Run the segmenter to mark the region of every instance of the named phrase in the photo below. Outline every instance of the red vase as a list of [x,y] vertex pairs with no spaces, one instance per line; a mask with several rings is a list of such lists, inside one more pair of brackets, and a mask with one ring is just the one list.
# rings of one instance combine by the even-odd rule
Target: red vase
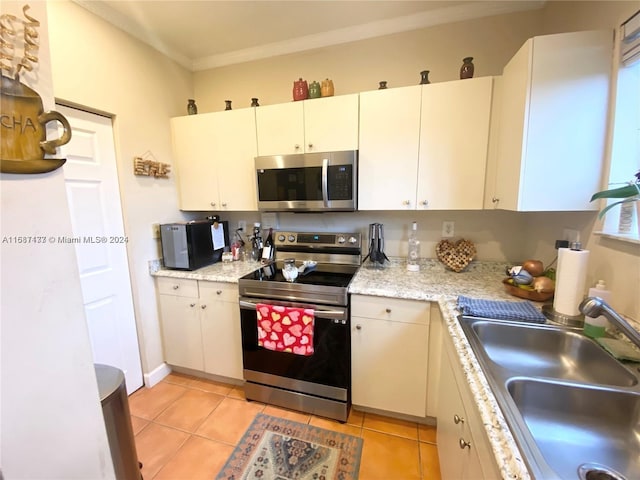
[[295,101],[304,100],[308,98],[309,91],[307,81],[299,77],[299,80],[293,82],[293,100]]

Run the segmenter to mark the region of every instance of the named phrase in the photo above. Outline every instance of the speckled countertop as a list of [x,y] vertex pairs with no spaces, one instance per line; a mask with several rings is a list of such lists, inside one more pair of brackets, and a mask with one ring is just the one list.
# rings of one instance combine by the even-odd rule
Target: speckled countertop
[[[457,296],[461,294],[472,297],[515,301],[520,300],[506,293],[501,282],[505,275],[505,262],[473,262],[462,272],[458,273],[448,270],[437,260],[423,259],[421,265],[420,272],[407,272],[404,259],[392,258],[384,268],[374,268],[364,264],[352,281],[349,289],[350,293],[366,295],[438,302],[446,328],[458,352],[465,376],[473,393],[498,466],[504,479],[514,479],[529,480],[530,476],[496,400],[457,320],[459,313],[456,307]],[[183,271],[160,269],[155,265],[150,265],[150,274],[157,276],[236,283],[240,277],[260,266],[257,262],[234,262],[229,264],[219,263],[193,271]]]

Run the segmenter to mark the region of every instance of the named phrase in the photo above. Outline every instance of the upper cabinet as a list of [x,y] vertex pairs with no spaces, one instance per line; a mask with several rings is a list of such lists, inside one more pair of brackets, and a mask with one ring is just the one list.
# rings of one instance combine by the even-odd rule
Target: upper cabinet
[[351,150],[358,150],[358,94],[313,99],[281,104],[263,106],[256,108],[256,120],[258,151],[259,156]]
[[358,206],[359,210],[390,210],[415,209],[415,191],[418,162],[420,127],[421,86],[413,86],[364,92],[360,94],[360,125]]
[[598,209],[589,200],[593,192],[599,190],[605,147],[607,110],[613,40],[610,31],[588,31],[535,37],[527,41],[503,70],[496,152],[490,171],[495,173],[495,181],[488,179],[487,185],[495,184],[493,195],[487,195],[486,208],[497,208],[518,211],[569,211]]
[[255,108],[242,109],[171,118],[171,125],[174,157],[176,161],[180,210],[211,211],[253,211],[257,210],[254,158],[257,154],[255,127]]
[[478,78],[360,93],[359,210],[483,209],[484,183],[488,149],[493,77]]
[[493,80],[492,76],[425,85],[422,90],[422,101],[420,131],[420,141],[416,204],[418,209],[449,210],[475,210],[483,208],[484,196],[484,183],[487,161]]

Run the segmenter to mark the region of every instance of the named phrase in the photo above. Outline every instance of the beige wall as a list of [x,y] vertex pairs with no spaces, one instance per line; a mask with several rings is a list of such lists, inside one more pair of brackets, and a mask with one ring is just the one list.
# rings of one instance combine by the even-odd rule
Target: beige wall
[[386,80],[390,88],[418,84],[420,80],[420,71],[429,69],[431,82],[458,79],[463,57],[474,56],[475,76],[484,76],[500,74],[504,65],[524,42],[540,30],[541,9],[438,26],[304,52],[198,72],[194,73],[194,93],[200,112],[224,110],[224,100],[231,99],[235,108],[249,107],[251,97],[259,97],[261,105],[287,102],[292,100],[293,81],[301,77],[309,81],[332,78],[337,95],[377,89],[379,81]]
[[[477,76],[499,75],[503,67],[526,39],[536,35],[592,29],[611,29],[638,8],[638,1],[616,2],[606,1],[566,2],[550,1],[543,9],[497,16],[444,25],[290,55],[202,71],[194,73],[194,94],[201,112],[222,110],[226,99],[232,100],[235,108],[248,107],[251,97],[259,97],[261,105],[291,101],[292,82],[300,76],[310,81],[329,77],[334,81],[337,95],[376,89],[379,80],[387,80],[390,87],[417,84],[420,70],[428,69],[433,82],[456,79],[462,56],[474,56]],[[640,303],[636,295],[640,287],[640,258],[638,248],[614,241],[604,241],[590,232],[599,227],[595,213],[420,212],[414,214],[381,212],[358,212],[350,216],[330,215],[308,217],[281,215],[281,227],[311,226],[330,227],[337,229],[352,228],[365,233],[367,224],[377,220],[385,223],[388,251],[392,255],[404,255],[407,227],[413,219],[419,221],[423,256],[434,257],[433,246],[439,241],[442,220],[456,220],[456,237],[463,236],[477,243],[480,260],[496,260],[515,263],[527,258],[539,258],[548,264],[555,256],[554,241],[563,238],[563,229],[579,230],[584,246],[593,250],[588,280],[590,284],[603,277],[614,291],[612,304],[623,313],[636,319],[640,318]],[[233,219],[260,216],[243,213],[228,215]]]
[[190,73],[158,52],[71,2],[47,2],[50,19],[50,38],[52,54],[54,92],[57,99],[113,114],[118,170],[125,228],[129,241],[127,245],[143,370],[147,374],[162,365],[163,357],[153,280],[148,273],[148,261],[160,257],[157,240],[152,239],[151,224],[180,220],[182,216],[178,209],[174,174],[167,180],[132,175],[133,158],[150,152],[158,162],[172,163],[169,118],[185,113],[186,99],[192,96],[192,78]]

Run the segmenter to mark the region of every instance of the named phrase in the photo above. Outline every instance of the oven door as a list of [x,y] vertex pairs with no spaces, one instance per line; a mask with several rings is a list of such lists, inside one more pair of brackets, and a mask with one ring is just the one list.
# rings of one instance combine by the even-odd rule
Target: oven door
[[[346,402],[351,383],[350,327],[348,307],[333,307],[265,300],[259,300],[240,296],[240,304],[243,363],[245,380],[327,397],[339,397]],[[257,317],[256,307],[258,303],[314,309],[314,353],[308,357],[291,353],[274,351],[258,346]]]

